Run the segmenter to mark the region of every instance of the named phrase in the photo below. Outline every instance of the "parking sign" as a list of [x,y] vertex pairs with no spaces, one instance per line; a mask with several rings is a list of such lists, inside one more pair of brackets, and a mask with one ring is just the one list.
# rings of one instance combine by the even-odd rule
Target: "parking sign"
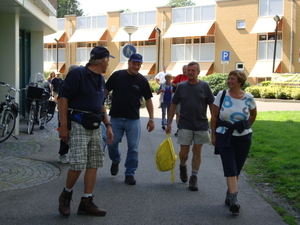
[[222,51],[221,58],[222,61],[229,61],[230,59],[230,52],[228,51]]

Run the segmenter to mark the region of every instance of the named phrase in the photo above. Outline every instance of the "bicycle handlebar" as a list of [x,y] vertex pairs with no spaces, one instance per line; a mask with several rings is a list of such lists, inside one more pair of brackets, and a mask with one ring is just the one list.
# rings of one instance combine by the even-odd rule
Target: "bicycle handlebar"
[[1,85],[7,87],[11,90],[20,92],[20,89],[12,87],[12,86],[7,83],[3,82],[0,82]]

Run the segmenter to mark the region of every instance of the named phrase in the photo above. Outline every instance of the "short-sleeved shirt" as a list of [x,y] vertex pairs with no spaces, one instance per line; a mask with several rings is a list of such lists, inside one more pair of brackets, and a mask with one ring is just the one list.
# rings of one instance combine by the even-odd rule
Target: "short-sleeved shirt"
[[113,73],[108,79],[106,83],[106,88],[109,92],[112,91],[112,103],[109,115],[113,117],[121,118],[134,119],[139,119],[139,111],[141,104],[140,102],[142,97],[143,97],[147,100],[152,97],[152,93],[148,81],[144,76],[140,74],[132,75],[127,72],[127,70],[120,70]]
[[[232,123],[237,122],[243,120],[248,120],[250,116],[250,110],[256,108],[256,103],[254,99],[253,95],[252,95],[248,93],[244,93],[244,95],[242,98],[238,99],[233,98],[229,95],[228,90],[226,90],[226,94],[223,101],[222,106],[220,110],[219,118],[224,121],[230,122]],[[235,130],[234,129],[233,135],[236,136],[242,136],[252,132],[252,131],[251,127],[250,129],[245,129],[241,134]],[[220,91],[216,97],[215,102],[214,100],[214,105],[220,107],[220,102],[223,91]],[[227,129],[226,127],[220,126],[221,127],[217,127],[216,132],[219,133],[224,134]]]
[[206,114],[208,105],[214,103],[214,96],[207,82],[203,81],[200,81],[196,84],[191,84],[187,81],[180,83],[172,99],[172,103],[181,105],[180,112],[178,127],[180,129],[184,129],[196,131],[208,131],[208,119]]
[[98,113],[102,112],[102,107],[104,103],[105,97],[105,83],[103,75],[94,73],[86,67],[77,67],[69,72],[68,75],[64,81],[61,86],[60,95],[59,97],[63,97],[68,99],[68,106],[69,108]]
[[171,82],[175,84],[183,82],[188,80],[188,77],[186,75],[180,74],[178,75],[177,75],[173,81]]
[[56,78],[56,77],[52,79],[51,82],[51,83],[53,87],[53,91],[55,92],[59,92],[59,89],[62,82],[62,79],[60,78]]
[[159,79],[160,83],[160,84],[165,83],[166,79],[165,81],[165,75],[169,73],[165,72],[167,73],[161,72],[159,72],[155,77],[155,79]]

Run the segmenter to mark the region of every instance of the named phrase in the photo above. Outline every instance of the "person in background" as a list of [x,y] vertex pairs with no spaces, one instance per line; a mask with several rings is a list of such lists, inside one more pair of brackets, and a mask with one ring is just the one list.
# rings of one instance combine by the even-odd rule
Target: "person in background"
[[189,179],[189,189],[192,191],[198,191],[197,177],[201,162],[201,153],[203,144],[210,143],[208,120],[206,113],[208,105],[211,113],[214,100],[214,96],[207,82],[199,80],[198,76],[200,72],[200,65],[196,62],[190,62],[187,67],[187,74],[188,80],[179,84],[173,98],[168,117],[168,123],[166,131],[167,134],[171,133],[172,127],[172,122],[176,108],[179,103],[181,104],[180,112],[180,116],[178,124],[178,138],[177,142],[180,146],[179,159],[180,157],[180,177],[183,183],[188,181],[187,167],[186,162],[188,159],[191,144],[193,144],[192,150],[193,154],[191,167],[192,167],[191,175]]
[[222,104],[220,106],[220,102],[223,91],[219,92],[214,102],[211,122],[212,138],[212,144],[217,147],[221,158],[224,175],[226,177],[227,189],[225,203],[229,206],[229,210],[233,213],[239,213],[240,205],[237,200],[238,188],[238,178],[248,155],[251,145],[252,131],[251,127],[255,120],[257,113],[257,109],[254,97],[250,94],[243,91],[242,89],[247,79],[245,73],[239,70],[234,70],[229,73],[227,81],[228,89]]
[[[67,143],[60,140],[59,157],[58,162],[66,164],[69,163],[69,158],[68,160],[67,156],[69,149],[69,147]],[[78,65],[71,65],[68,70],[68,74],[69,73],[70,71],[78,67]],[[60,90],[58,95],[57,102],[57,107],[59,110],[60,98]],[[62,82],[60,86],[59,91],[61,88]],[[60,127],[60,124],[58,124],[58,127]],[[59,118],[59,113],[58,115],[58,120]],[[67,76],[68,75],[67,73],[66,78]]]
[[[88,129],[83,126],[90,122],[92,126],[99,125],[99,119],[103,116],[102,121],[105,125],[107,129],[107,144],[111,143],[113,139],[113,134],[104,103],[105,97],[105,82],[102,73],[105,73],[109,63],[109,57],[114,58],[105,47],[97,46],[91,50],[89,61],[85,67],[78,67],[70,71],[61,88],[59,108],[59,117],[60,125],[59,136],[63,142],[68,142],[70,154],[69,161],[70,166],[67,176],[65,186],[59,197],[59,211],[62,216],[70,216],[70,203],[72,199],[73,192],[73,188],[83,170],[85,170],[84,179],[84,191],[76,214],[86,214],[94,216],[106,216],[106,211],[98,207],[94,202],[94,197],[93,192],[97,177],[97,172],[98,168],[103,166],[104,160],[104,153],[102,149],[101,140],[100,129],[96,127],[92,127],[88,126]],[[86,120],[86,117],[91,118]]]
[[113,73],[108,79],[106,83],[106,94],[113,90],[112,97],[112,105],[109,113],[113,131],[115,137],[112,143],[108,145],[109,156],[112,161],[110,172],[113,176],[117,175],[119,170],[119,164],[121,160],[121,154],[119,148],[119,144],[121,141],[125,132],[126,134],[128,148],[125,164],[125,183],[129,185],[135,185],[136,181],[134,177],[136,169],[138,168],[138,161],[139,143],[141,134],[141,130],[139,110],[141,105],[141,98],[144,97],[149,116],[149,120],[146,128],[150,133],[154,128],[154,117],[152,99],[152,93],[147,79],[139,73],[139,71],[143,62],[143,57],[139,54],[132,54],[128,61],[128,70],[120,70]]
[[165,76],[165,78],[166,82],[160,85],[159,90],[158,88],[157,94],[161,94],[161,102],[160,102],[162,113],[162,129],[165,130],[166,128],[167,122],[166,115],[168,114],[170,106],[171,106],[171,102],[173,94],[173,89],[171,81],[172,79],[172,75],[168,73]]
[[58,72],[57,71],[56,75],[51,81],[52,94],[54,98],[54,102],[58,103],[57,102],[57,99],[59,91],[60,85],[61,87],[62,79],[60,77],[60,73]]
[[[161,84],[165,83],[166,79],[165,81],[165,76],[167,73],[165,64],[162,68],[162,71],[161,71],[154,77],[157,84],[161,85]],[[159,107],[157,108],[159,108],[162,106],[160,105],[162,96],[160,93],[159,98]]]
[[49,75],[46,80],[47,82],[51,83],[51,80],[55,77],[55,73],[53,70]]
[[[183,73],[176,76],[174,80],[172,81],[173,91],[175,93],[177,88],[180,83],[185,81],[188,80],[187,73],[187,69],[186,71],[187,65],[184,65],[182,68]],[[180,102],[177,106],[175,113],[176,117],[175,119],[176,121],[177,126],[178,124],[180,113]],[[177,129],[174,135],[177,136],[178,134],[178,129]]]

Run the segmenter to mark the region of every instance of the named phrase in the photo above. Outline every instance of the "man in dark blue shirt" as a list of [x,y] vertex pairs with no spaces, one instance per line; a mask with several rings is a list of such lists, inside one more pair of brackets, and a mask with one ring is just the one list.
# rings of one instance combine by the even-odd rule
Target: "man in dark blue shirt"
[[120,70],[113,73],[108,80],[106,84],[107,94],[111,91],[113,91],[112,98],[112,105],[109,114],[111,117],[112,128],[115,136],[113,142],[108,147],[110,159],[112,160],[111,173],[114,177],[118,172],[118,167],[121,159],[120,156],[119,145],[125,132],[126,132],[128,147],[127,155],[125,165],[126,169],[125,174],[125,183],[131,185],[135,185],[136,181],[134,178],[134,173],[138,166],[138,154],[141,129],[139,111],[141,105],[140,101],[143,96],[146,101],[146,105],[149,115],[149,120],[146,127],[150,133],[154,128],[153,112],[152,95],[147,79],[138,72],[143,62],[141,54],[132,54],[128,61],[128,70]]
[[[105,85],[102,73],[105,73],[108,66],[109,57],[115,58],[109,55],[109,51],[103,47],[97,46],[91,51],[89,63],[84,67],[77,67],[70,72],[64,81],[61,88],[60,96],[59,115],[60,125],[59,136],[63,142],[68,142],[70,154],[69,160],[70,166],[66,181],[66,185],[59,198],[59,212],[65,216],[70,216],[70,202],[72,198],[73,188],[82,171],[85,170],[84,181],[84,192],[77,213],[80,214],[87,214],[95,216],[105,216],[106,211],[97,207],[93,202],[93,191],[96,181],[97,173],[97,169],[103,166],[104,157],[104,153],[102,149],[100,131],[97,127],[87,128],[83,127],[83,121],[86,116],[103,115],[103,122],[107,128],[107,144],[111,143],[113,139],[113,135],[111,125],[108,118],[104,104],[105,96]],[[97,124],[99,128],[98,118],[97,122],[93,120],[91,125]]]

